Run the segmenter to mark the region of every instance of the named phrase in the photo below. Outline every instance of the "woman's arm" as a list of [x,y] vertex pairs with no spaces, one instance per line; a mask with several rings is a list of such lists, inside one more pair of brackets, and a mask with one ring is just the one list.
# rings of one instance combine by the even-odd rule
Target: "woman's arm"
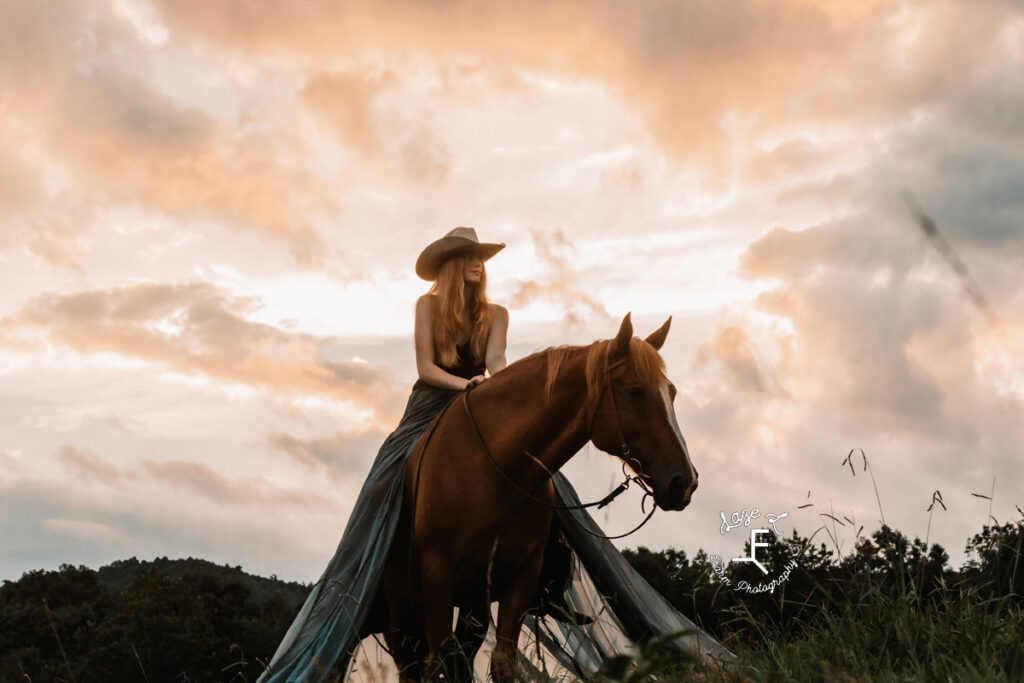
[[500,305],[492,304],[494,313],[487,345],[485,362],[488,372],[492,376],[506,367],[506,349],[509,318],[507,309]]
[[436,364],[433,337],[434,306],[431,295],[427,294],[420,297],[417,301],[415,312],[414,337],[417,370],[419,378],[429,384],[443,388],[461,390],[479,382],[478,378],[469,380],[447,372]]

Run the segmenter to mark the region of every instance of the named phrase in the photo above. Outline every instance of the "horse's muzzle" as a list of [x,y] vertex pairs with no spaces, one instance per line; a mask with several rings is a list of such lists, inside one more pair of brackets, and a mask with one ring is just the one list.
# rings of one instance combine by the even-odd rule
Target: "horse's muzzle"
[[670,479],[661,496],[662,500],[658,500],[659,496],[655,496],[658,506],[666,510],[683,510],[690,503],[693,493],[697,487],[697,477],[691,478],[682,474],[676,474]]

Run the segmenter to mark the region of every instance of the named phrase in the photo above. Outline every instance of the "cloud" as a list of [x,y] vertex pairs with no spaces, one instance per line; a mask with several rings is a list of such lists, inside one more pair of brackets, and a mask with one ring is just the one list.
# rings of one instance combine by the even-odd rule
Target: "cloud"
[[873,215],[865,215],[796,232],[775,228],[751,244],[741,259],[746,274],[777,279],[778,285],[757,298],[761,309],[788,320],[793,333],[778,336],[785,348],[777,373],[795,399],[838,410],[850,427],[875,432],[908,430],[925,438],[947,438],[966,445],[975,443],[982,437],[974,406],[985,405],[1002,413],[1019,402],[994,390],[991,377],[980,376],[974,367],[992,332],[962,295],[955,277],[910,230]]
[[[34,466],[16,473],[0,471],[0,531],[6,542],[0,573],[7,578],[41,566],[55,567],[62,562],[98,564],[130,556],[198,556],[217,561],[243,558],[246,568],[269,573],[282,570],[309,579],[322,566],[323,558],[341,531],[345,498],[304,487],[282,487],[264,477],[229,477],[201,463],[183,460],[160,461],[137,457],[121,463],[74,444],[63,444],[56,454],[56,469],[47,469],[48,456],[41,456]],[[296,520],[311,525],[303,528]]]
[[315,471],[326,471],[336,478],[364,474],[368,469],[387,434],[378,428],[356,431],[339,431],[330,436],[303,439],[284,432],[276,432],[268,436],[268,442],[271,447],[282,452],[298,463]]
[[[160,2],[160,15],[176,34],[204,40],[228,52],[260,57],[269,61],[380,63],[411,68],[424,63],[473,62],[506,71],[507,65],[568,80],[592,80],[602,84],[639,114],[662,150],[715,176],[727,171],[731,152],[741,141],[825,127],[847,129],[857,121],[874,122],[887,117],[903,119],[913,111],[935,107],[952,93],[984,76],[973,67],[994,62],[993,43],[1021,11],[1007,3],[991,3],[982,8],[947,1],[908,8],[899,3],[780,2],[686,3],[654,0],[627,6],[616,3],[494,3],[482,8],[476,3],[452,2],[441,5],[313,2],[300,10],[284,5],[257,10],[243,2],[227,2],[210,9],[195,2]],[[943,46],[916,37],[923,35],[944,35]]]
[[102,426],[115,431],[121,434],[140,433],[144,433],[148,431],[147,426],[141,421],[125,416],[121,416],[111,413],[105,414],[90,414],[83,417],[83,424],[94,424]]
[[354,153],[363,173],[374,168],[384,182],[403,176],[418,184],[435,185],[445,183],[451,170],[451,153],[430,122],[433,117],[432,112],[422,107],[411,111],[402,109],[387,101],[379,104],[377,97],[398,89],[398,79],[392,71],[373,73],[339,71],[312,74],[300,94],[303,102],[313,114],[321,129],[329,133],[349,152]]
[[156,460],[148,458],[132,458],[128,464],[119,464],[113,459],[102,456],[87,448],[66,443],[59,447],[55,455],[61,469],[61,474],[99,489],[124,491],[126,487],[153,487],[182,496],[182,499],[195,500],[197,496],[219,504],[247,507],[264,504],[304,507],[316,504],[326,504],[327,500],[314,493],[297,491],[280,487],[263,477],[231,479],[209,466],[192,460]]
[[727,375],[738,389],[758,393],[765,392],[765,382],[754,354],[750,338],[742,327],[731,325],[720,330],[713,342],[702,346],[698,353],[698,363],[707,362],[712,356],[720,362]]
[[791,279],[813,277],[816,272],[850,269],[867,270],[886,268],[897,274],[906,272],[921,255],[913,246],[912,236],[908,230],[901,230],[890,221],[879,224],[870,217],[861,215],[854,218],[836,220],[824,225],[793,232],[777,225],[748,246],[741,256],[741,270],[746,276]]
[[[1007,240],[1013,236],[1012,180],[1020,162],[1002,141],[1023,134],[1015,29],[1021,10],[1005,2],[979,5],[945,2],[909,6],[886,2],[677,3],[655,0],[627,7],[614,3],[443,3],[309,3],[257,8],[245,2],[157,2],[149,21],[167,29],[158,41],[113,10],[90,10],[86,2],[68,2],[57,17],[49,6],[9,3],[0,76],[12,94],[5,116],[29,155],[34,176],[61,174],[66,181],[48,201],[19,209],[9,246],[26,244],[42,258],[64,265],[77,264],[90,247],[89,233],[102,218],[90,212],[108,203],[146,206],[179,221],[210,217],[220,226],[284,239],[301,265],[312,266],[359,252],[358,238],[336,248],[326,231],[341,221],[378,225],[382,216],[346,205],[361,197],[358,180],[372,179],[372,191],[388,203],[399,190],[410,204],[408,215],[384,213],[389,226],[419,219],[436,224],[445,211],[419,199],[453,184],[466,193],[464,176],[495,171],[466,163],[466,114],[505,109],[510,97],[527,110],[557,87],[601,87],[642,124],[656,151],[722,192],[793,184],[820,193],[879,158],[890,161],[889,176],[904,178],[916,163],[942,176],[933,189],[921,188],[924,203],[947,195],[950,208],[966,204],[947,192],[962,177],[981,174],[1003,201],[988,211]],[[602,172],[599,186],[629,195],[651,185],[652,169],[629,163]],[[557,127],[540,122],[555,138],[578,127],[572,118]],[[505,142],[500,133],[482,130],[471,141]],[[343,150],[322,151],[324,138],[339,141]],[[944,35],[943,49],[921,36]],[[200,98],[169,75],[211,96]],[[849,184],[842,182],[833,194],[849,194]]]
[[301,93],[303,101],[315,115],[322,128],[330,132],[350,150],[359,154],[363,160],[375,161],[384,143],[376,124],[377,115],[374,109],[374,97],[394,82],[396,77],[390,72],[375,74],[366,74],[338,72],[327,74],[315,74],[310,77]]
[[58,449],[57,458],[68,472],[87,482],[100,482],[107,485],[115,485],[120,483],[126,474],[122,470],[90,450],[69,444],[64,444]]
[[8,112],[0,110],[0,133],[7,143],[0,152],[0,251],[21,247],[47,262],[64,267],[76,268],[86,246],[80,237],[81,227],[80,222],[89,219],[91,211],[72,197],[62,196],[63,205],[58,206],[48,202],[44,184],[45,166],[33,158],[35,154],[25,140],[26,134]]
[[93,543],[109,544],[113,542],[123,542],[123,537],[110,525],[80,520],[51,518],[43,520],[41,525],[44,530],[59,536],[63,535],[78,540]]
[[184,283],[141,283],[108,289],[42,294],[24,303],[19,310],[2,320],[11,346],[27,347],[26,337],[38,336],[82,353],[110,352],[157,363],[185,373],[290,393],[318,395],[348,401],[390,418],[399,399],[382,369],[358,360],[335,361],[324,356],[321,348],[331,340],[283,330],[245,319],[258,305],[254,300],[231,296],[207,282],[195,281]]
[[535,300],[551,302],[560,312],[566,326],[578,325],[594,315],[608,319],[610,315],[603,305],[592,297],[584,290],[572,259],[574,248],[561,230],[530,229],[530,235],[542,272],[528,280],[517,282],[510,299],[510,305],[514,308],[523,308]]
[[[6,218],[23,210],[38,200],[42,192],[37,176],[38,171],[15,146],[4,145],[0,152],[0,218]],[[13,132],[7,124],[7,117],[0,111],[0,128],[6,135]]]
[[334,207],[333,193],[300,165],[283,161],[282,148],[298,151],[295,137],[270,137],[176,100],[155,85],[160,55],[109,7],[73,1],[59,5],[5,2],[2,10],[5,20],[0,30],[0,82],[5,90],[4,127],[18,130],[16,138],[45,161],[29,177],[57,176],[63,179],[49,197],[26,201],[12,219],[20,242],[28,243],[39,256],[58,265],[76,264],[91,225],[77,207],[101,207],[111,203],[142,204],[180,219],[211,216],[234,228],[263,232],[286,242],[300,265],[317,265],[325,250],[308,217]]

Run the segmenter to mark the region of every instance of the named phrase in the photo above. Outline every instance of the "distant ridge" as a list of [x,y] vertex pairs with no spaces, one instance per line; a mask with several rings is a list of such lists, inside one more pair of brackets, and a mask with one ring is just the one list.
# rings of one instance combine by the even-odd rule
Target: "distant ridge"
[[150,561],[141,561],[134,557],[124,560],[118,560],[97,570],[99,581],[104,585],[117,592],[122,592],[131,584],[140,569],[154,569],[163,574],[175,578],[182,578],[187,575],[200,575],[218,578],[234,578],[239,580],[250,589],[252,598],[258,602],[266,602],[276,591],[285,595],[289,600],[301,604],[309,593],[311,586],[303,583],[282,581],[274,575],[267,577],[247,573],[239,566],[219,565],[207,560],[190,557],[182,559],[170,559],[166,557],[158,557]]

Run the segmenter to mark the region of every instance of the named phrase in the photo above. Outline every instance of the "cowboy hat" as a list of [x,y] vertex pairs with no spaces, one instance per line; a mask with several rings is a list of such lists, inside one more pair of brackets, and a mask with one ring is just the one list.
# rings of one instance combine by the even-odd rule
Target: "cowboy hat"
[[505,247],[504,243],[479,243],[475,229],[471,227],[456,227],[444,236],[428,245],[421,253],[416,261],[415,270],[417,275],[425,280],[432,281],[437,278],[442,263],[447,259],[455,255],[466,253],[477,253],[485,261],[489,259],[499,251]]

